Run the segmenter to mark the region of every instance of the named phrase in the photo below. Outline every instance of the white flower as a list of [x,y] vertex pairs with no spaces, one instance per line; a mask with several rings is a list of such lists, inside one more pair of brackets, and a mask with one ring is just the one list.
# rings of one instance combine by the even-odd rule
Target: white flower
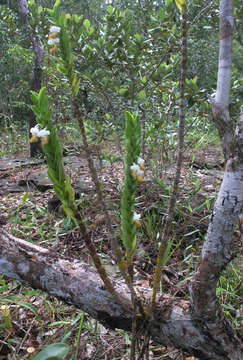
[[145,162],[144,159],[143,159],[140,157],[138,157],[138,165],[139,165],[141,170],[145,171],[145,165],[144,167]]
[[145,177],[144,176],[144,171],[139,168],[136,172],[137,176]]
[[133,165],[131,165],[130,169],[132,170],[130,171],[137,173],[138,170],[139,172],[140,168],[137,164],[133,163]]
[[144,167],[142,168],[141,164],[140,166],[134,163],[132,166],[130,166],[131,171],[132,175],[136,180],[140,182],[144,182],[144,170],[143,172]]
[[133,220],[134,221],[139,221],[141,217],[141,214],[139,214],[135,212],[134,211]]
[[42,138],[50,135],[50,131],[45,128],[41,130],[39,129],[39,125],[36,125],[36,126],[30,129],[30,131],[33,137],[35,136],[38,137]]
[[59,44],[60,41],[59,38],[49,38],[48,41],[48,45],[54,45]]
[[50,131],[45,128],[41,130],[40,130],[37,136],[41,138],[43,138],[50,135]]
[[59,33],[61,29],[60,27],[56,26],[51,26],[50,29],[50,33]]
[[28,347],[27,350],[28,353],[30,354],[34,352],[35,352],[35,348],[33,347]]
[[30,131],[33,137],[34,136],[38,136],[39,130],[40,132],[39,125],[35,125],[37,126],[31,128]]
[[133,220],[134,222],[137,227],[141,227],[142,225],[140,220],[141,216],[141,215],[135,212],[134,211]]
[[140,157],[139,156],[137,161],[138,165],[144,166],[145,160]]

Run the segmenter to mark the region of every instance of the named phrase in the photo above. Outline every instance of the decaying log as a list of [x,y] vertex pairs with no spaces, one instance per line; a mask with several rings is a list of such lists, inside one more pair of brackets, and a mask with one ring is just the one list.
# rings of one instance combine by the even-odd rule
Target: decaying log
[[[99,321],[105,326],[114,329],[119,328],[127,331],[131,331],[132,314],[129,307],[130,297],[126,285],[121,281],[113,283],[120,296],[124,307],[117,303],[104,287],[95,269],[88,265],[82,264],[78,261],[65,259],[54,252],[17,238],[11,235],[4,230],[0,228],[0,272],[9,278],[17,280],[34,288],[40,289],[86,312]],[[166,346],[172,346],[180,348],[201,359],[213,360],[242,360],[242,350],[240,342],[229,322],[225,319],[223,331],[229,336],[229,343],[221,345],[220,341],[215,341],[210,335],[210,321],[206,323],[194,320],[191,313],[190,302],[170,297],[162,294],[159,299],[151,321],[151,335],[153,340]],[[151,290],[143,287],[136,287],[137,291],[143,296],[145,300],[151,297]],[[146,324],[141,323],[141,327]]]

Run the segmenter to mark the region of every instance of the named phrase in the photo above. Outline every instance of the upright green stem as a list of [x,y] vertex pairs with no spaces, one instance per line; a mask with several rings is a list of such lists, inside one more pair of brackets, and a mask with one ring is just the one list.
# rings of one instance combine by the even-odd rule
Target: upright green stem
[[180,177],[183,160],[184,142],[184,132],[185,110],[185,82],[186,78],[187,58],[187,9],[185,5],[182,8],[182,47],[181,66],[180,89],[180,95],[179,118],[179,125],[178,134],[179,142],[178,155],[176,167],[176,172],[174,180],[172,192],[170,198],[168,213],[165,219],[163,232],[157,258],[153,286],[153,290],[151,306],[151,310],[153,311],[156,299],[157,292],[161,278],[163,267],[163,259],[165,251],[167,246],[170,227],[173,220],[176,201],[177,200]]

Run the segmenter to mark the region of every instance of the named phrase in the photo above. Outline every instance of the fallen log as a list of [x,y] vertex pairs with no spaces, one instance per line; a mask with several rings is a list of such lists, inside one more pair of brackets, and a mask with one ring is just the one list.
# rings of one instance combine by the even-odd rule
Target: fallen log
[[[40,289],[59,299],[84,311],[107,327],[114,329],[118,328],[127,331],[131,331],[132,319],[132,314],[130,306],[130,295],[125,284],[121,281],[117,282],[114,281],[114,285],[121,299],[121,304],[116,303],[111,294],[106,290],[95,269],[90,265],[82,264],[77,260],[69,260],[52,251],[17,238],[7,233],[4,229],[0,229],[0,272],[9,278],[17,280],[36,289]],[[224,318],[224,328],[219,330],[224,334],[224,340],[222,344],[210,336],[210,321],[196,320],[192,315],[190,302],[174,298],[164,294],[159,298],[150,323],[150,332],[153,340],[166,346],[171,346],[182,349],[188,353],[201,359],[210,360],[242,360],[242,345],[229,321]],[[137,285],[136,289],[145,302],[151,297],[151,290]],[[147,324],[141,320],[140,331],[142,332]],[[225,341],[226,336],[229,340]]]

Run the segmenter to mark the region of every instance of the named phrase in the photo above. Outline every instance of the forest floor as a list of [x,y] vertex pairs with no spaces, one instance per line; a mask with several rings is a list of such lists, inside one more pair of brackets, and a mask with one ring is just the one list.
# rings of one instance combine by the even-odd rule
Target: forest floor
[[[61,302],[45,293],[26,287],[16,282],[0,276],[0,360],[30,359],[46,345],[66,340],[72,347],[72,355],[78,349],[77,359],[86,360],[125,360],[129,358],[130,335],[122,331],[110,331],[85,314],[80,341],[77,346],[78,332],[82,312]],[[0,159],[0,225],[15,236],[55,250],[68,258],[76,258],[91,263],[78,229],[69,218],[65,218],[61,205],[56,198],[50,181],[47,176],[46,164],[42,161],[32,162],[26,157]],[[179,198],[177,204],[175,218],[171,228],[171,238],[174,242],[174,253],[165,268],[162,281],[163,292],[179,297],[187,299],[189,295],[187,287],[196,265],[207,229],[213,204],[223,176],[222,159],[220,151],[213,145],[186,156],[182,172]],[[175,166],[169,166],[164,170],[156,158],[147,165],[146,181],[138,186],[136,212],[140,213],[143,220],[138,236],[138,249],[135,259],[135,281],[146,287],[151,286],[153,269],[156,259],[156,252],[158,237],[161,230],[163,216],[166,212]],[[77,196],[77,201],[85,217],[87,225],[98,251],[106,265],[107,271],[114,275],[118,271],[112,259],[107,227],[88,171],[86,161],[78,149],[69,149],[65,161],[65,171],[71,177]],[[121,161],[101,161],[93,154],[106,199],[114,233],[120,234],[120,200],[123,177],[123,165]],[[220,281],[218,292],[221,302],[239,331],[243,330],[242,316],[243,306],[241,289],[240,260],[243,254],[239,254],[229,271],[226,270]],[[150,343],[150,360],[182,360],[196,359],[176,349],[168,348]],[[240,234],[237,228],[234,235],[236,249],[240,244]],[[74,359],[70,352],[68,359]],[[10,320],[6,326],[6,316]]]

